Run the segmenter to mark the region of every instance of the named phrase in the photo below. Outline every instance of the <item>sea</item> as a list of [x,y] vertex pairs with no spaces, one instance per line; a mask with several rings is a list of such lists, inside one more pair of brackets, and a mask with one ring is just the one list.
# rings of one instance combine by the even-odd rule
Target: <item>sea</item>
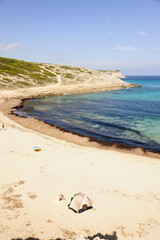
[[26,100],[23,105],[23,107],[16,110],[15,113],[23,117],[32,117],[61,128],[84,136],[88,136],[98,140],[102,140],[111,143],[118,143],[133,148],[139,147],[148,151],[160,153],[160,76],[127,76],[127,78],[122,80],[143,86],[140,87],[124,89],[81,94],[56,96],[51,96],[38,99]]

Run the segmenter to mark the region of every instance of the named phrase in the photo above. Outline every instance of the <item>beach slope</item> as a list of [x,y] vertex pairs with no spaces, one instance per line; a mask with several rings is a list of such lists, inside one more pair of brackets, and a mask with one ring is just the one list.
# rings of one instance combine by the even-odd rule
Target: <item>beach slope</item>
[[[0,130],[0,207],[1,211],[0,218],[0,240],[7,240],[31,237],[46,240],[59,238],[68,239],[82,233],[85,237],[100,233],[115,237],[114,239],[129,239],[136,240],[143,239],[147,240],[151,239],[158,240],[160,235],[160,216],[159,212],[160,196],[160,164],[159,160],[131,154],[120,153],[112,150],[105,150],[88,147],[80,146],[41,134],[25,128],[19,125],[0,113],[0,121],[5,123],[5,128]],[[93,201],[93,208],[80,214],[76,214],[72,210],[68,209],[68,205],[74,194],[79,192],[85,192]],[[65,195],[65,200],[58,201],[59,194]],[[41,147],[41,151],[37,152],[33,151],[35,146]]]

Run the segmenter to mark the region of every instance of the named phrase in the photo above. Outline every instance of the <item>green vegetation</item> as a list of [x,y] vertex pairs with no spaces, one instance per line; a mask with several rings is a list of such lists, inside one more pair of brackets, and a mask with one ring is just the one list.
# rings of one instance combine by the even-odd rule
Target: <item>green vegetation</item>
[[13,81],[12,80],[8,78],[4,77],[6,78],[3,78],[3,82],[5,83],[9,83]]
[[68,78],[73,78],[73,75],[69,73],[67,73],[63,75],[65,76],[63,77]]
[[43,69],[43,73],[45,76],[56,77],[56,75]]
[[81,68],[77,67],[73,67],[72,69],[76,71],[80,71],[81,72],[82,71]]
[[27,82],[23,81],[17,81],[13,83],[15,84],[13,85],[19,86],[19,85],[23,87],[24,86],[30,86],[31,84]]
[[60,67],[66,70],[72,70],[81,72],[85,72],[80,68],[78,67],[74,67],[63,65],[61,66]]
[[9,58],[6,58],[0,57],[0,73],[4,74],[2,73],[8,74],[14,76],[21,74],[25,74],[26,75],[29,70],[31,72],[36,71],[40,71],[40,67],[37,65],[39,64],[27,62],[21,60],[17,60]]
[[52,66],[48,66],[46,67],[45,68],[45,69],[52,70],[55,68]]
[[81,78],[77,78],[76,81],[78,82],[82,82],[82,79]]
[[8,64],[1,64],[0,62],[0,74],[5,75],[3,74],[13,75],[11,76],[16,76],[20,74],[26,74],[26,72],[24,70],[20,69],[15,69],[15,67],[7,65]]
[[[57,80],[56,77],[57,75],[51,72],[50,71],[54,68],[53,66],[49,67],[45,67],[49,70],[47,70],[39,66],[44,66],[41,64],[33,63],[20,60],[18,60],[10,58],[6,58],[0,57],[0,73],[2,76],[6,76],[7,77],[3,77],[0,88],[4,86],[9,86],[9,84],[15,86],[22,87],[27,86],[25,87],[33,86],[33,84],[39,84],[44,85],[51,82],[55,84]],[[13,81],[7,76],[11,76],[11,77],[15,76],[21,79],[13,80]],[[24,78],[26,79],[24,80],[20,80]]]
[[117,70],[99,70],[100,72],[104,72],[110,74],[117,72],[117,73],[121,71]]
[[51,69],[51,70],[55,68],[54,66],[49,66],[47,67]]
[[43,82],[46,78],[46,77],[39,73],[29,73],[29,77],[33,79],[34,80],[38,80],[36,81],[43,80]]
[[[0,57],[0,89],[15,89],[16,87],[20,88],[40,85],[55,84],[60,80],[59,74],[62,78],[62,83],[68,84],[76,82],[83,82],[89,75],[87,74],[94,74],[94,71],[90,70],[86,68],[75,67],[64,65],[54,65],[42,63],[35,63],[18,60],[10,58],[6,58]],[[98,70],[101,72],[106,72],[107,74],[111,74],[116,71],[112,71]],[[81,73],[84,73],[84,77],[81,77]]]
[[110,70],[100,70],[98,71],[106,73],[110,75],[115,71]]
[[60,67],[67,70],[72,70],[73,68],[69,66],[63,65]]

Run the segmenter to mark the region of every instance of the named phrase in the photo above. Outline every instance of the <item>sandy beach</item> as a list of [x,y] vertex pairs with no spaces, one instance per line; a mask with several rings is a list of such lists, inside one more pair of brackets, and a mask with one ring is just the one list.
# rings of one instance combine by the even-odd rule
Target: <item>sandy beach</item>
[[[38,120],[32,129],[31,119],[25,124],[25,119],[10,115],[11,108],[20,104],[20,99],[29,96],[19,92],[8,91],[1,94],[0,122],[0,174],[0,205],[1,209],[0,222],[0,240],[8,240],[21,238],[24,239],[30,237],[42,240],[47,240],[59,238],[66,239],[72,238],[77,235],[82,234],[86,237],[99,233],[106,234],[112,239],[125,240],[137,240],[141,239],[146,240],[159,240],[160,232],[160,188],[159,184],[160,180],[160,162],[157,155],[153,157],[138,155],[133,152],[122,152],[110,148],[104,147],[99,148],[98,143],[87,144],[88,139],[79,137],[81,142],[75,142],[79,140],[69,141],[70,136],[64,138],[60,136],[60,129],[54,136],[40,130],[43,126]],[[93,201],[93,208],[80,214],[76,214],[68,208],[71,198],[78,192],[86,193]],[[65,200],[58,201],[59,194],[65,195]],[[34,151],[34,146],[40,147],[42,151],[36,152]],[[1,126],[2,122],[6,125],[4,130]],[[61,131],[62,135],[68,134]],[[36,130],[35,125],[39,126]]]

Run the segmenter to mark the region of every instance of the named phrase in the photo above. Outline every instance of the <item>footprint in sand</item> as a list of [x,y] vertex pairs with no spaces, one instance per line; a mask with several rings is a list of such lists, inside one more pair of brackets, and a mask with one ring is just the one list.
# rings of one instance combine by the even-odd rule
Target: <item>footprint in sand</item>
[[44,170],[47,165],[46,164],[42,166],[39,168],[40,173],[45,174],[44,171]]
[[3,191],[3,193],[1,195],[2,203],[1,208],[4,209],[10,210],[12,211],[18,209],[23,208],[23,202],[21,198],[22,196],[19,192],[17,188],[21,185],[25,183],[25,181],[21,180],[20,181],[15,183],[7,184],[2,187]]
[[35,194],[30,193],[32,192],[28,192],[28,196],[30,199],[34,199],[37,198],[37,195]]

